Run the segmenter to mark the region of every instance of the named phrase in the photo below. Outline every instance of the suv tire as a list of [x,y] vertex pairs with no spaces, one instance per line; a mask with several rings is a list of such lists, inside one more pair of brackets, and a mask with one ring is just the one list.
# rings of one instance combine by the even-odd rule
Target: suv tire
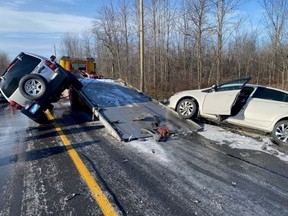
[[47,88],[47,81],[41,76],[37,74],[28,74],[21,79],[19,83],[19,90],[22,95],[26,98],[30,100],[38,100],[45,95]]

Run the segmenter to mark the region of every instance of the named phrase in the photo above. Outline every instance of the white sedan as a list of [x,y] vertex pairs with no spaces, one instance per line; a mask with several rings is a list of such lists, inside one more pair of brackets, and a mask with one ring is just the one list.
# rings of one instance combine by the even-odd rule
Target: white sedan
[[193,118],[200,116],[212,120],[220,122],[224,122],[239,126],[251,128],[272,134],[273,139],[279,144],[286,147],[288,146],[288,92],[278,89],[257,85],[247,84],[251,78],[244,78],[235,80],[219,85],[215,85],[209,88],[194,90],[181,91],[170,97],[168,106],[177,112],[181,118]]

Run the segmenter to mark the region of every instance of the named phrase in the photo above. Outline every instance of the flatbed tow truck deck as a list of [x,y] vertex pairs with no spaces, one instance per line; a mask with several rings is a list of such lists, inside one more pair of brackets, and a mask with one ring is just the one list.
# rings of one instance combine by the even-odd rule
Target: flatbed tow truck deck
[[153,136],[158,141],[160,141],[159,132],[158,128],[165,129],[171,134],[185,134],[194,132],[202,128],[196,123],[189,120],[181,120],[174,112],[158,102],[154,102],[150,97],[136,90],[109,79],[81,79],[83,86],[81,90],[76,92],[81,99],[89,108],[92,112],[92,120],[96,116],[111,134],[112,136],[121,141],[128,141],[137,139],[141,139]]

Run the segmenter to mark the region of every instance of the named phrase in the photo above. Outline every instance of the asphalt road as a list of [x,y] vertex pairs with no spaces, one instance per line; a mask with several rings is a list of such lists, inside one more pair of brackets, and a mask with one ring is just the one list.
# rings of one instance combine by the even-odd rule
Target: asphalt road
[[[111,208],[119,215],[243,215],[288,215],[288,164],[271,155],[255,151],[231,149],[228,147],[215,145],[196,133],[173,137],[169,141],[156,143],[152,140],[127,142],[119,142],[112,138],[98,121],[90,122],[90,113],[71,111],[67,102],[63,101],[56,105],[53,111],[54,120],[49,124],[41,126],[29,120],[18,111],[12,112],[7,105],[0,104],[0,188],[1,192],[0,203],[0,215],[102,215],[106,208]],[[90,186],[76,167],[77,163],[72,161],[71,150],[76,152],[111,205],[96,201]],[[54,127],[58,125],[63,133],[61,137]],[[67,137],[70,147],[64,146],[63,142]]]

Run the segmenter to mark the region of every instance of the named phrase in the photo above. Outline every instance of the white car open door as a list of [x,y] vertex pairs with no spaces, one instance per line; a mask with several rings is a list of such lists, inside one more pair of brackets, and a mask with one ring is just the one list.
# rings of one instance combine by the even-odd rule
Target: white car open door
[[245,85],[251,78],[249,76],[248,78],[244,78],[236,80],[231,81],[217,86],[207,94],[203,102],[202,111],[203,114],[222,115],[231,115],[231,110],[233,105],[237,99],[238,96],[240,92]]

